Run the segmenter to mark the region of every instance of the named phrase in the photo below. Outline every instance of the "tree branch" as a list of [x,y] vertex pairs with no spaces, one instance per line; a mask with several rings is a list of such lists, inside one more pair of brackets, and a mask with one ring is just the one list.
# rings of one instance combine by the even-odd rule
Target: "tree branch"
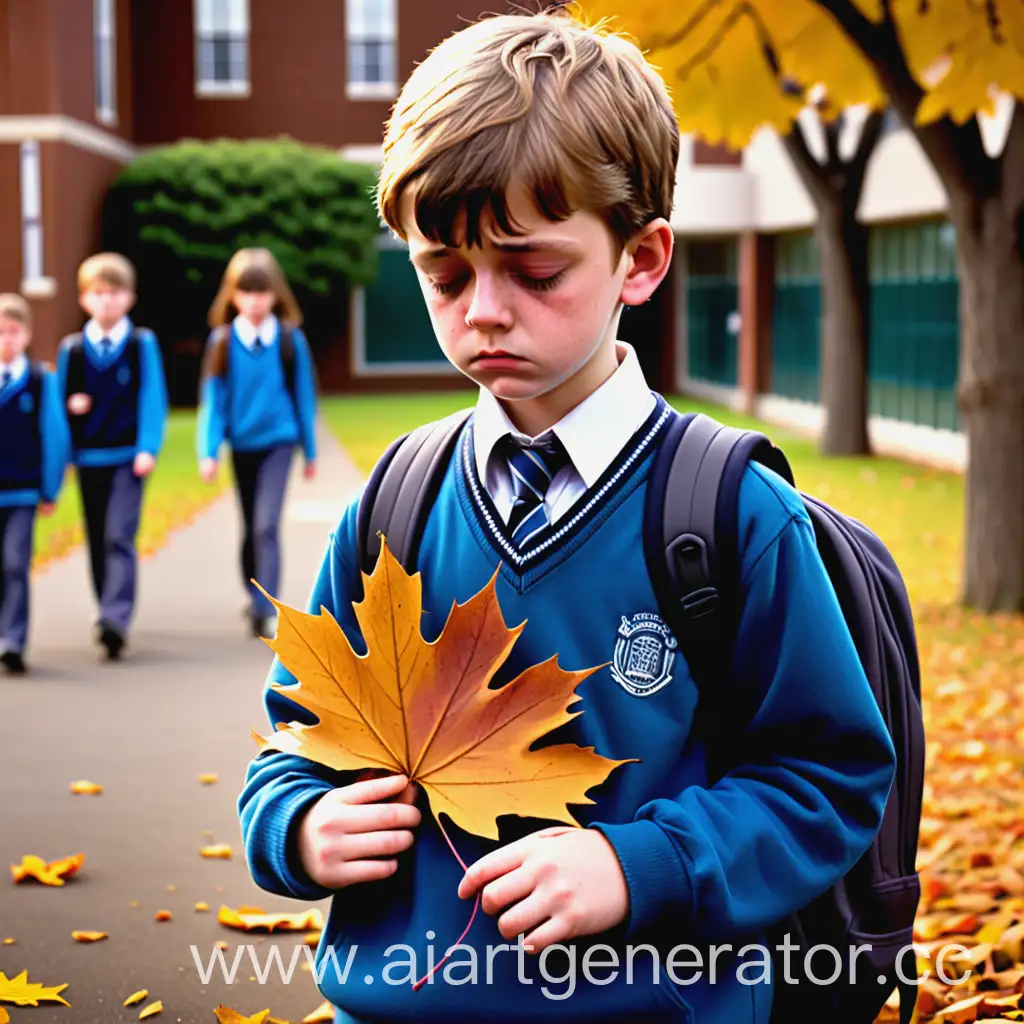
[[818,207],[825,200],[829,193],[828,181],[825,167],[816,159],[810,150],[800,119],[794,119],[791,129],[782,136],[782,140],[802,182]]
[[881,136],[884,123],[885,110],[873,110],[864,122],[856,150],[848,166],[847,188],[853,193],[852,200],[858,206],[866,174],[867,168]]
[[825,166],[827,173],[832,174],[841,173],[844,169],[844,164],[839,149],[840,137],[845,119],[841,111],[836,118],[828,120],[822,119],[819,113],[826,144],[826,161]]
[[1014,103],[1014,107],[1000,163],[1004,200],[1009,211],[1019,213],[1024,205],[1024,103],[1018,98]]
[[943,183],[951,203],[964,194],[992,195],[998,187],[998,166],[985,151],[977,116],[959,127],[948,116],[925,126],[915,126],[915,114],[925,92],[911,72],[889,9],[885,4],[885,20],[876,24],[866,18],[851,0],[815,0],[818,6],[834,18],[840,27],[874,69],[883,90],[917,139]]

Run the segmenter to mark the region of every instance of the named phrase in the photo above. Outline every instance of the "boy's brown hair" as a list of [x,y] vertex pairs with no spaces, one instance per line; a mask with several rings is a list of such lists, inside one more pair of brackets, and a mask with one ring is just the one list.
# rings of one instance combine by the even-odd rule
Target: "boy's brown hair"
[[87,291],[96,284],[101,284],[115,288],[122,288],[135,293],[137,276],[135,269],[131,262],[121,254],[110,252],[102,252],[89,257],[80,266],[78,272],[78,288],[80,293]]
[[445,39],[411,72],[387,123],[376,199],[380,216],[395,233],[406,239],[399,212],[404,191],[413,188],[415,222],[426,238],[454,247],[453,221],[465,209],[467,245],[479,242],[479,219],[488,205],[502,232],[522,234],[507,212],[509,188],[523,185],[541,213],[551,220],[564,220],[576,210],[587,210],[603,218],[619,247],[652,219],[671,216],[679,150],[679,128],[666,84],[634,43],[599,26],[588,26],[564,8],[537,14],[498,15],[477,22]]
[[0,298],[0,316],[20,323],[27,328],[32,329],[32,318],[31,307],[24,297],[16,293],[1,293]]

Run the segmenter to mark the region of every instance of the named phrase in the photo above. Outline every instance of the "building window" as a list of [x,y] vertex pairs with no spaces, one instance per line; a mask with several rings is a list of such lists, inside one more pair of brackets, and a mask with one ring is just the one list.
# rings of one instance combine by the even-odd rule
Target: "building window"
[[196,95],[217,96],[248,96],[250,91],[249,70],[249,0],[195,0],[194,12],[195,36]]
[[346,0],[347,63],[348,67],[347,94],[350,98],[380,99],[392,98],[397,94],[396,77],[396,58],[397,24],[396,0]]
[[116,21],[114,7],[114,0],[94,0],[94,84],[96,117],[99,122],[110,125],[115,124],[117,120],[116,106],[115,73],[115,29]]
[[35,140],[24,140],[20,147],[20,178],[22,233],[22,279],[30,281],[38,280],[44,276],[41,172],[39,142]]

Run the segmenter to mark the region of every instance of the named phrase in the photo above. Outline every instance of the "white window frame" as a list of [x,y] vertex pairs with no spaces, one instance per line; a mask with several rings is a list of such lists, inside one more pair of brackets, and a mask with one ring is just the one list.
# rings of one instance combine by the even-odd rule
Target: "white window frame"
[[108,126],[117,125],[117,93],[116,0],[93,0],[93,40],[95,117],[101,123]]
[[[194,44],[194,93],[200,97],[221,97],[248,98],[251,94],[250,4],[248,0],[194,0],[193,6]],[[233,67],[229,68],[230,78],[218,79],[204,76],[203,46],[215,36],[226,37],[229,45],[234,44],[239,45],[243,63],[240,74],[234,74],[238,69]]]
[[55,281],[45,276],[43,204],[40,143],[32,138],[21,141],[19,149],[21,215],[21,264],[22,272],[21,291],[27,297],[51,297],[55,292]]
[[[348,99],[359,100],[393,99],[397,94],[397,68],[398,22],[397,0],[346,0],[346,94]],[[383,46],[383,73],[380,79],[368,80],[364,61],[361,56],[361,48],[373,42]]]

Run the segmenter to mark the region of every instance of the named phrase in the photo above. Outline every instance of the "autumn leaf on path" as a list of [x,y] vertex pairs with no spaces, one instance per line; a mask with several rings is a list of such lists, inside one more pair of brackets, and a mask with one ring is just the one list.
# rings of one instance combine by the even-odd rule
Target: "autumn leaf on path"
[[257,907],[243,906],[234,910],[223,904],[218,911],[217,921],[224,926],[247,931],[257,930],[278,931],[299,931],[322,930],[324,926],[324,918],[319,908],[297,913],[268,913]]
[[140,1002],[148,996],[148,990],[144,989],[132,994],[124,1000],[123,1006],[127,1007]]
[[38,1006],[40,1001],[53,1001],[69,1006],[68,1002],[60,996],[61,992],[68,987],[67,983],[56,986],[47,987],[40,983],[32,983],[28,981],[27,971],[23,971],[14,978],[7,978],[4,973],[0,971],[0,1002],[6,1002],[21,1006]]
[[319,1007],[303,1018],[301,1024],[331,1024],[335,1018],[335,1009],[330,1002],[324,1001]]
[[100,931],[90,931],[76,930],[71,932],[74,940],[80,942],[92,942],[99,941],[109,938],[108,933]]
[[79,780],[70,783],[70,790],[72,794],[85,795],[101,795],[104,791],[103,786],[99,784],[85,780]]
[[141,1020],[147,1019],[150,1017],[155,1016],[163,1012],[163,1006],[162,1001],[157,1001],[150,1004],[141,1011],[138,1019]]
[[232,859],[233,854],[232,847],[227,844],[218,844],[201,847],[199,852],[202,857],[212,859]]
[[0,1024],[10,1024],[10,1018],[8,1012],[2,1007],[0,1007]]
[[266,1024],[270,1014],[270,1010],[266,1009],[252,1016],[244,1016],[236,1011],[220,1004],[214,1011],[219,1024]]
[[204,773],[199,775],[199,780],[201,784],[208,785],[216,784],[219,778],[218,773]]
[[463,604],[454,603],[441,635],[431,644],[421,635],[422,597],[421,574],[408,575],[384,543],[373,573],[364,577],[364,600],[353,606],[368,654],[356,654],[337,622],[325,608],[316,617],[283,605],[267,595],[279,612],[277,637],[266,642],[298,682],[272,688],[319,717],[317,725],[282,724],[270,739],[254,735],[264,748],[294,753],[337,770],[378,769],[406,775],[425,789],[435,818],[444,813],[465,831],[498,840],[497,817],[510,814],[577,824],[566,805],[594,803],[584,795],[624,762],[597,755],[594,748],[563,744],[530,751],[536,740],[574,718],[581,711],[567,712],[579,683],[604,666],[571,672],[558,667],[557,655],[527,669],[498,690],[489,686],[527,624],[509,630],[503,619],[496,595],[497,572],[483,589]]
[[44,884],[52,886],[64,886],[65,879],[75,875],[84,862],[85,854],[81,853],[50,862],[45,861],[36,855],[25,855],[20,865],[10,865],[13,879],[16,884],[30,877]]

